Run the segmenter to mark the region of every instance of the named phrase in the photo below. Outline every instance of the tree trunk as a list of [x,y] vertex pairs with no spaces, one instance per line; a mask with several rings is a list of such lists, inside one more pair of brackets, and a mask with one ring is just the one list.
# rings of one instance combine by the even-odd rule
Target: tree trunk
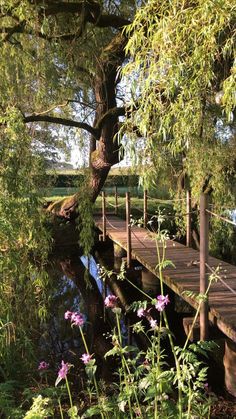
[[[99,133],[99,139],[92,137],[90,142],[91,148],[90,164],[91,172],[88,188],[88,193],[94,203],[105,182],[111,167],[115,164],[119,162],[119,146],[117,138],[119,118],[116,112],[108,112],[117,108],[116,97],[116,87],[119,80],[117,76],[119,67],[120,67],[125,57],[124,48],[126,42],[126,38],[122,34],[118,34],[102,52],[96,71],[96,75],[94,79],[94,92],[97,105],[96,109],[94,126]],[[80,195],[79,191],[75,195],[49,205],[48,210],[56,215],[70,220],[76,218],[78,214],[77,208]]]

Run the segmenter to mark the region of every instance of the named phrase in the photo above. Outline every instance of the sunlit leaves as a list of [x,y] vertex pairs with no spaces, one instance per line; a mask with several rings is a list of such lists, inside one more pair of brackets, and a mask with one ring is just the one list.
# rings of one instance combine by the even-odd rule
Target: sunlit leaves
[[[233,130],[229,130],[222,144],[222,136],[218,136],[218,127],[217,123],[221,122],[225,127],[229,121],[232,129],[236,101],[235,92],[235,73],[234,46],[235,28],[234,23],[236,11],[234,5],[230,0],[222,1],[209,0],[193,2],[179,1],[175,0],[171,2],[150,0],[136,14],[134,21],[125,31],[129,38],[126,49],[131,58],[125,67],[123,73],[126,81],[133,85],[130,104],[132,110],[126,121],[127,132],[138,131],[145,139],[145,152],[141,155],[157,169],[171,171],[178,175],[178,165],[188,173],[195,188],[193,193],[199,193],[207,177],[210,176],[210,184],[214,190],[222,190],[222,183],[226,184],[227,176],[223,168],[233,166],[236,153],[228,153],[233,136]],[[222,98],[216,106],[215,97],[222,90]],[[201,156],[201,168],[197,167]],[[215,167],[210,167],[213,159]],[[223,181],[218,184],[220,175]]]

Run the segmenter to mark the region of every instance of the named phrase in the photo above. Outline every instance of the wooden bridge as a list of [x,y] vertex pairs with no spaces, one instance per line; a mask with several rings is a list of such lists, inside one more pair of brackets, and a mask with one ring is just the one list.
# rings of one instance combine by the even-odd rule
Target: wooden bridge
[[[163,270],[164,281],[173,291],[195,308],[197,309],[198,303],[196,298],[200,291],[203,294],[207,287],[209,272],[219,267],[218,277],[218,281],[211,284],[210,290],[208,296],[208,301],[202,304],[200,315],[200,319],[201,339],[206,339],[208,332],[208,319],[231,340],[236,342],[236,267],[213,257],[208,256],[208,220],[207,197],[202,196],[200,206],[200,252],[189,247],[172,240],[166,241],[166,258],[172,261],[175,267],[170,266]],[[158,262],[157,257],[156,244],[152,237],[152,233],[148,232],[146,228],[142,228],[135,226],[131,226],[130,219],[130,198],[128,192],[126,196],[126,220],[123,220],[115,215],[106,212],[105,195],[103,192],[103,211],[102,215],[95,215],[95,223],[102,232],[104,241],[106,236],[123,248],[127,251],[127,263],[130,264],[132,259],[136,259],[151,272],[158,277],[156,266]],[[145,203],[146,199],[144,195],[144,221],[146,216],[145,212],[147,207]],[[194,295],[189,296],[183,291],[189,291],[194,293]],[[189,230],[192,220],[188,220],[187,225]],[[190,230],[186,235],[190,237]],[[187,214],[189,217],[190,211]]]

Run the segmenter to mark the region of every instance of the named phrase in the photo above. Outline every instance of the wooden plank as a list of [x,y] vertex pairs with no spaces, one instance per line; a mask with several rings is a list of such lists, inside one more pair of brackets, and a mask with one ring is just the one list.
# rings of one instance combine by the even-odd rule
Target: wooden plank
[[[228,287],[232,288],[236,293],[236,267],[213,257],[209,257],[209,265],[214,269],[220,267],[219,272],[225,283],[219,281],[212,284],[209,295],[210,310],[209,317],[215,325],[229,337],[236,342],[236,295],[232,293]],[[163,271],[164,281],[170,288],[190,304],[196,308],[198,304],[195,297],[191,298],[182,293],[186,290],[192,291],[197,295],[199,291],[199,252],[193,249],[187,248],[183,245],[174,241],[168,240],[166,244],[165,252],[166,259],[170,259],[175,265],[175,267],[168,267]],[[155,240],[151,239],[152,233],[149,234],[144,228],[132,227],[131,231],[132,247],[132,257],[135,258],[155,275],[159,276],[155,268],[158,262],[157,257]],[[127,249],[126,227],[125,221],[118,218],[113,215],[107,215],[107,235],[115,242],[125,249]],[[98,228],[102,231],[102,220],[100,216],[95,216],[95,222]],[[160,252],[162,255],[162,250],[160,247]]]

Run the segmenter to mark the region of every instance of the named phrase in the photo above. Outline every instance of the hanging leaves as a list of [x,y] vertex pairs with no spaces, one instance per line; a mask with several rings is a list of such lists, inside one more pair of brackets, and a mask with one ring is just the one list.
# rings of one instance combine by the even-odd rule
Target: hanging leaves
[[[222,188],[235,166],[236,156],[233,150],[235,122],[234,115],[236,102],[235,83],[235,68],[234,47],[236,10],[232,1],[210,0],[196,2],[181,0],[175,0],[171,2],[150,0],[137,13],[133,22],[124,32],[129,38],[125,52],[132,57],[123,70],[123,77],[131,84],[130,109],[126,122],[125,131],[139,132],[145,139],[145,152],[142,156],[158,170],[172,173],[178,175],[179,170],[187,172],[191,178],[191,182],[196,192],[200,192],[209,177],[209,186],[223,194]],[[220,131],[219,126],[223,126],[224,132]]]

